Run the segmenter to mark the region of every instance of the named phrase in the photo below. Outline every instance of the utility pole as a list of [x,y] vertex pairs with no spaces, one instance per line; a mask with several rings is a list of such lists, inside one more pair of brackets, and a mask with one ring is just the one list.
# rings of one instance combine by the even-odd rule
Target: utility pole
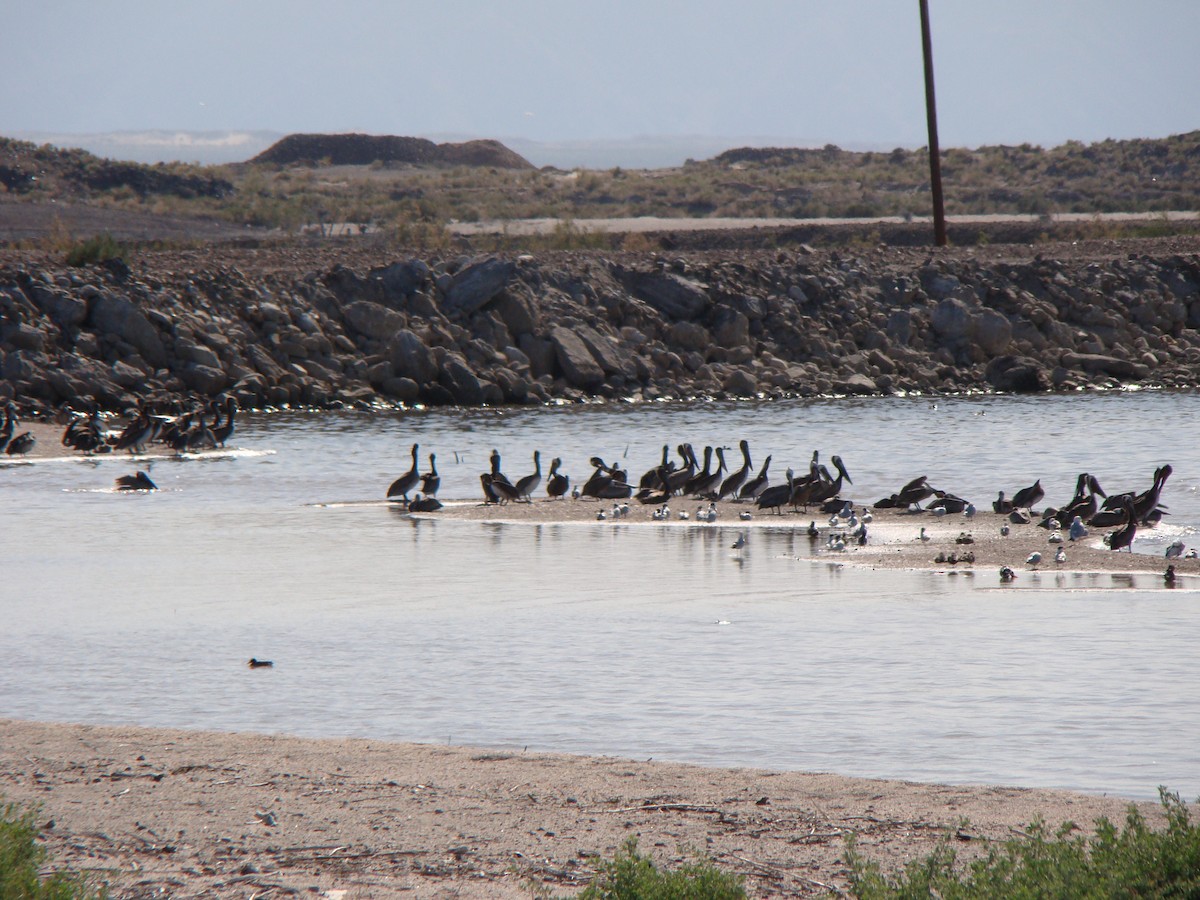
[[919,0],[923,48],[925,89],[927,113],[928,138],[935,238],[936,246],[946,246],[947,242],[940,164],[940,155],[938,141],[931,38],[927,0]]

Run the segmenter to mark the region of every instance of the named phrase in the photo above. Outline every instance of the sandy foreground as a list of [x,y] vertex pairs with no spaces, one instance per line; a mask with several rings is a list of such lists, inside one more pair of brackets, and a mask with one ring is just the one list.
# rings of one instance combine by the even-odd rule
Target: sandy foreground
[[[671,866],[703,853],[724,869],[744,875],[750,897],[825,897],[846,890],[845,839],[853,834],[861,851],[891,867],[926,854],[948,834],[961,857],[983,852],[1040,817],[1054,827],[1068,820],[1089,828],[1101,815],[1121,824],[1130,804],[1119,798],[994,786],[955,787],[794,772],[709,768],[660,762],[378,742],[42,723],[0,719],[0,793],[7,801],[41,804],[38,821],[55,864],[91,873],[107,882],[114,897],[397,897],[530,898],[540,889],[568,897],[589,880],[598,858],[609,858],[627,837],[637,836],[640,850]],[[1156,802],[1137,806],[1155,824],[1162,822]]]

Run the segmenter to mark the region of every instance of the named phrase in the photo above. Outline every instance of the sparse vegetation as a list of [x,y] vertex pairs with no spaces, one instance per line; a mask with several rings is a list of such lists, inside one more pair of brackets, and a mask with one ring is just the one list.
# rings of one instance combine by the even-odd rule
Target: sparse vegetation
[[63,871],[56,871],[43,877],[38,874],[47,863],[46,849],[37,843],[36,813],[32,810],[22,810],[14,804],[7,804],[0,815],[0,900],[82,900],[104,896],[103,892],[92,889],[82,876]]
[[74,244],[67,249],[65,261],[68,266],[77,267],[118,259],[124,259],[125,251],[121,244],[114,239],[111,234],[105,232]]
[[959,867],[948,841],[927,857],[910,863],[898,876],[885,876],[877,865],[864,859],[852,844],[848,853],[853,893],[864,900],[878,900],[939,897],[947,900],[995,900],[999,898],[1038,898],[1044,900],[1083,898],[1194,898],[1200,896],[1200,828],[1190,822],[1188,810],[1178,795],[1159,789],[1167,823],[1165,830],[1151,829],[1134,807],[1130,807],[1123,830],[1104,818],[1097,821],[1094,835],[1087,837],[1068,821],[1052,835],[1043,822],[1036,822],[1019,838],[1010,840],[974,862]]
[[[927,215],[929,206],[928,155],[925,149],[857,153],[830,145],[820,149],[744,148],[670,169],[542,170],[471,164],[469,156],[421,164],[385,160],[358,165],[338,165],[324,159],[207,167],[180,164],[147,166],[102,160],[87,153],[0,139],[0,193],[23,199],[86,200],[91,203],[168,213],[213,216],[230,222],[294,230],[306,224],[350,223],[389,228],[402,221],[435,223],[551,217],[567,220],[613,217],[858,217]],[[1149,212],[1200,208],[1200,131],[1158,140],[1105,141],[1089,145],[1073,142],[1047,149],[1030,145],[948,149],[942,154],[947,214]]]
[[600,862],[596,878],[577,896],[577,900],[735,900],[746,896],[740,877],[723,872],[710,861],[701,859],[681,866],[673,871],[657,868],[650,858],[638,853],[636,837],[625,841],[612,860]]

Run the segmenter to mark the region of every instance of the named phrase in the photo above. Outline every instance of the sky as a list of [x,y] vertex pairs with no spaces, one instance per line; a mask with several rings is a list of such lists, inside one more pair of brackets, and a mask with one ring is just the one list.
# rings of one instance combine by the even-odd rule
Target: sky
[[[922,146],[927,143],[918,0],[603,0],[419,0],[39,0],[9,4],[0,33],[0,135],[79,134],[157,130],[188,132],[250,131],[397,134],[444,140],[482,137],[545,144],[620,141],[649,137],[810,146],[832,143],[852,149]],[[941,147],[1159,137],[1200,129],[1200,2],[1196,0],[929,0]]]

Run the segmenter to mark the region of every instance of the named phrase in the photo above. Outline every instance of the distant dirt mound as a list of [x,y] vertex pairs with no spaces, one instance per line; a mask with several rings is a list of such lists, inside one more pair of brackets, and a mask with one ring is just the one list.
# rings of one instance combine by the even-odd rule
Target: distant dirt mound
[[252,159],[251,163],[291,164],[324,161],[334,165],[368,165],[377,161],[387,163],[394,162],[416,165],[463,165],[516,169],[533,168],[532,164],[497,141],[487,140],[438,144],[423,138],[395,136],[378,136],[359,134],[293,134],[282,139]]

